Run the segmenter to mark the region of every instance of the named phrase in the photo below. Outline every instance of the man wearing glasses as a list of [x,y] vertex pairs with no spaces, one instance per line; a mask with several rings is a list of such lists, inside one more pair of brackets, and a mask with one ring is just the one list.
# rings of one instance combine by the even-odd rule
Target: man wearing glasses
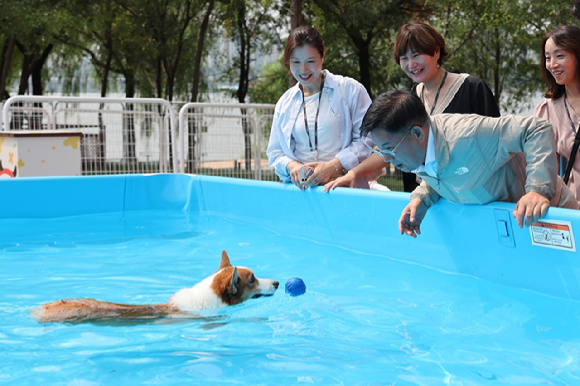
[[[440,197],[463,204],[483,204],[495,201],[516,202],[513,214],[519,227],[530,226],[545,215],[549,206],[578,209],[578,204],[569,189],[557,175],[557,161],[553,146],[553,133],[549,122],[533,117],[507,116],[495,118],[476,115],[444,114],[429,116],[418,96],[414,93],[406,90],[392,90],[378,96],[368,109],[361,127],[361,135],[371,134],[374,143],[380,149],[374,152],[383,156],[383,160],[403,171],[415,173],[424,180],[412,193],[410,203],[405,207],[399,220],[399,228],[401,232],[413,237],[420,233],[420,225],[428,209],[437,202]],[[342,185],[341,181],[325,190]]]

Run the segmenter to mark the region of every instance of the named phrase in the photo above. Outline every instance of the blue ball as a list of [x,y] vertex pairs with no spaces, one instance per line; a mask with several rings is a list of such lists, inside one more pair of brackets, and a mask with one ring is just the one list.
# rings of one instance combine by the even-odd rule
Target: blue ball
[[304,294],[306,290],[306,288],[305,284],[302,279],[301,279],[297,277],[294,277],[289,279],[286,283],[285,288],[285,292],[291,295],[292,296],[298,296]]

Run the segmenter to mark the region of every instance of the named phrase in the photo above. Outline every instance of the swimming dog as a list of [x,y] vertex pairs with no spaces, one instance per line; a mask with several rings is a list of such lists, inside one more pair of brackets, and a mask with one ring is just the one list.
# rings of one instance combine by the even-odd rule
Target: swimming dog
[[36,307],[30,313],[39,323],[60,322],[75,322],[110,319],[116,320],[121,319],[135,320],[167,317],[192,316],[189,312],[198,310],[218,308],[241,303],[249,299],[273,295],[279,286],[279,281],[256,278],[254,274],[250,269],[243,267],[233,267],[225,250],[222,253],[220,265],[217,271],[191,288],[185,288],[175,293],[166,304],[134,305],[119,304],[84,298],[59,300]]

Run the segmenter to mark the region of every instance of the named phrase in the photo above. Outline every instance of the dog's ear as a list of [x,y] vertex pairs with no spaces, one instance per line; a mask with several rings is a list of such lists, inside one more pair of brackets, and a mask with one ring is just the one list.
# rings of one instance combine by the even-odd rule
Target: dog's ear
[[220,269],[228,267],[232,266],[231,265],[229,258],[225,250],[222,251],[221,262],[219,268]]
[[238,279],[238,272],[236,267],[234,267],[234,272],[232,276],[231,282],[231,286],[230,290],[231,294],[236,294],[237,292],[236,283],[237,285]]

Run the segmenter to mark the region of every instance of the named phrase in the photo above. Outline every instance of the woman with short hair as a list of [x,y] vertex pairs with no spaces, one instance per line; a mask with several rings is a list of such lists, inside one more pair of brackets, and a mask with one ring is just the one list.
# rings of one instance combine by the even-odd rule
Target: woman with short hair
[[[488,86],[480,78],[467,74],[459,74],[448,72],[443,66],[449,55],[443,37],[436,29],[425,23],[419,22],[412,22],[401,27],[397,34],[393,51],[394,59],[401,68],[415,83],[412,90],[420,97],[429,115],[434,115],[444,113],[467,114],[475,114],[493,117],[499,117],[500,113],[495,97]],[[326,185],[325,192],[338,186],[352,186],[352,181],[375,171],[388,164],[379,154],[373,154],[358,167],[352,170],[343,177]],[[418,185],[416,174],[409,172],[403,172],[404,192],[412,192]]]

